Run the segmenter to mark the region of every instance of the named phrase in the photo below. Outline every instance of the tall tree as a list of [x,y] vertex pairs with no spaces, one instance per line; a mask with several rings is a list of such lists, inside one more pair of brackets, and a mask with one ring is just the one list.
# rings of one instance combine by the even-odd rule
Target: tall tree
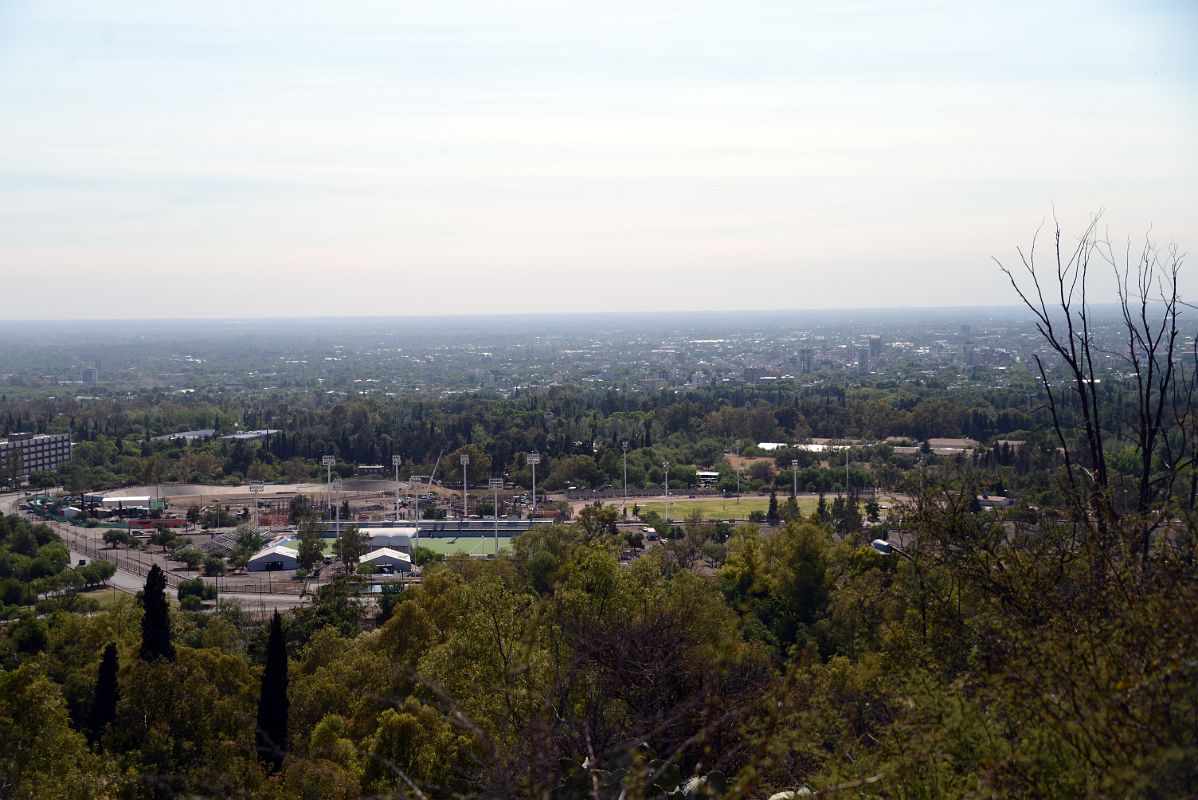
[[310,571],[321,562],[323,555],[323,543],[321,537],[321,529],[319,524],[313,517],[307,517],[300,524],[299,528],[297,561],[302,568]]
[[288,685],[288,663],[280,615],[276,609],[273,617],[267,647],[265,668],[263,673],[257,715],[256,744],[258,755],[271,771],[276,771],[282,766],[286,753],[288,734],[288,722],[289,706],[287,693]]
[[118,657],[115,643],[109,643],[105,648],[99,668],[88,723],[88,733],[92,742],[99,742],[105,728],[115,719],[117,702],[119,697],[118,676]]
[[[1198,394],[1198,370],[1185,368],[1185,355],[1193,362],[1196,351],[1181,329],[1182,300],[1178,280],[1183,256],[1176,246],[1160,249],[1148,238],[1137,254],[1129,246],[1122,257],[1097,233],[1100,214],[1093,217],[1073,246],[1063,245],[1061,227],[1056,223],[1050,271],[1037,270],[1034,238],[1029,252],[1019,251],[1021,278],[998,262],[1024,305],[1034,314],[1036,329],[1069,380],[1063,386],[1055,380],[1052,364],[1034,356],[1051,419],[1063,457],[1068,488],[1074,503],[1090,509],[1103,549],[1115,531],[1128,540],[1124,543],[1146,563],[1153,535],[1175,518],[1167,507],[1174,499],[1175,483],[1189,474],[1190,490],[1184,504],[1191,513],[1198,502],[1198,473],[1192,410]],[[1103,261],[1115,271],[1122,346],[1115,352],[1096,343],[1098,326],[1087,292],[1091,260]],[[1110,449],[1115,440],[1131,444],[1137,462],[1125,480],[1113,466]],[[1102,389],[1102,378],[1111,378],[1110,360],[1118,364],[1117,378],[1131,396],[1123,412]],[[1072,424],[1067,415],[1075,408],[1081,412],[1080,425]]]
[[771,489],[766,519],[772,525],[780,522],[780,517],[777,498],[775,490]]
[[138,657],[145,661],[151,661],[160,657],[175,661],[175,653],[171,639],[169,612],[166,594],[166,582],[165,573],[155,564],[151,569],[147,577],[142,599],[143,611],[142,626],[142,641]]
[[366,534],[360,530],[356,524],[350,524],[343,529],[338,536],[336,545],[338,556],[342,562],[344,571],[349,573],[355,570],[362,555],[364,555],[367,541]]

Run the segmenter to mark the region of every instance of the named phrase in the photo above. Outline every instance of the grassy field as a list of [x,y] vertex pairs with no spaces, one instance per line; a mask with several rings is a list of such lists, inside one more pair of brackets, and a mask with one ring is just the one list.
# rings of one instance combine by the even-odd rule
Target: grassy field
[[[418,545],[444,555],[463,553],[470,555],[489,555],[494,553],[495,539],[491,536],[479,537],[475,536],[467,537],[440,537],[420,536]],[[511,550],[511,537],[500,535],[499,540],[500,551]]]
[[[768,506],[768,497],[754,497],[741,497],[739,504],[735,498],[730,498],[725,502],[722,498],[680,499],[671,501],[670,515],[676,519],[683,519],[697,510],[705,519],[746,519],[751,511],[767,512]],[[800,509],[804,516],[808,516],[817,508],[818,498],[801,497],[798,501]],[[665,517],[667,505],[663,502],[641,503],[640,508],[642,512],[653,511]],[[781,507],[786,501],[786,496],[778,496],[778,502]]]
[[79,596],[97,601],[101,608],[105,608],[113,604],[118,597],[127,596],[114,587],[107,586],[102,588],[90,590],[83,593]]

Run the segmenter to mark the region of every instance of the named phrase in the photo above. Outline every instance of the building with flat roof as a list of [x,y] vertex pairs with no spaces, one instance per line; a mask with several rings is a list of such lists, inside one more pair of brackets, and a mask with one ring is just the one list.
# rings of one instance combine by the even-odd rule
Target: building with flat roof
[[0,476],[11,478],[15,476],[22,480],[28,479],[31,472],[52,472],[71,460],[71,443],[69,434],[37,434],[22,432],[10,434],[7,438],[0,439]]

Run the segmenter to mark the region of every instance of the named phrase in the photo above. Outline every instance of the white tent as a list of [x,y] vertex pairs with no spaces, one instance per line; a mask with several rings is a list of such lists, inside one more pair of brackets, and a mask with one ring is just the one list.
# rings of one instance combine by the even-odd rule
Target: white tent
[[298,553],[296,549],[279,545],[263,549],[250,558],[248,566],[250,571],[268,571],[293,570],[298,568]]
[[372,551],[360,559],[360,564],[370,564],[380,571],[389,572],[407,572],[411,570],[411,559],[408,554],[389,548],[384,547]]
[[413,537],[417,535],[417,529],[413,527],[382,527],[378,528],[364,528],[360,531],[367,537],[370,549],[389,548],[407,553],[411,553]]

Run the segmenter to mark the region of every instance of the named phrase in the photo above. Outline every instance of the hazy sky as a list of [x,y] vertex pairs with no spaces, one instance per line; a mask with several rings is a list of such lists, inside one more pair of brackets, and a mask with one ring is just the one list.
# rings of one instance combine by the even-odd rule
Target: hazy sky
[[[0,0],[0,318],[139,316],[269,316],[689,308],[726,309],[995,304],[1013,300],[989,258],[1012,255],[1054,206],[1071,231],[1102,206],[1113,237],[1153,235],[1198,252],[1198,5],[1190,1],[823,2],[736,0],[548,2],[517,0],[215,2]],[[1198,298],[1198,263],[1184,286]]]

